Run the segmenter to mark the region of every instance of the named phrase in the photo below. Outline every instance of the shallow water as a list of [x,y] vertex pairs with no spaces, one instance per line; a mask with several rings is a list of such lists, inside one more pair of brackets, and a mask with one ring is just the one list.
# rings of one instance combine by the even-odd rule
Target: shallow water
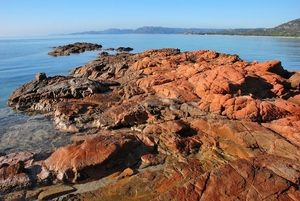
[[61,133],[55,130],[53,123],[47,118],[42,115],[38,115],[30,116],[16,113],[9,108],[0,109],[0,120],[1,124],[0,129],[0,152],[9,153],[19,151],[26,151],[39,152],[43,150],[54,150],[60,147],[69,143],[70,135],[66,133]]

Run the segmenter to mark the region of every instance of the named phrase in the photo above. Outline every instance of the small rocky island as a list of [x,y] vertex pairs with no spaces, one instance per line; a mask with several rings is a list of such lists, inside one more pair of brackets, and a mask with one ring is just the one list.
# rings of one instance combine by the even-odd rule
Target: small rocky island
[[79,200],[151,200],[155,201],[176,200],[300,200],[300,194],[300,72],[287,72],[282,66],[280,61],[275,60],[261,63],[244,61],[239,56],[220,53],[208,50],[202,50],[191,52],[182,52],[178,49],[159,49],[133,54],[127,53],[107,54],[101,53],[97,59],[73,70],[69,76],[60,76],[48,77],[42,73],[37,75],[36,79],[15,90],[8,101],[9,106],[19,111],[50,114],[57,129],[72,134],[70,145],[62,147],[50,153],[39,153],[25,152],[9,154],[1,153],[0,162],[0,199]]
[[[81,42],[77,42],[73,44],[64,45],[64,46],[53,47],[53,51],[52,51],[47,54],[55,57],[60,56],[69,56],[72,54],[77,54],[82,53],[86,51],[101,50],[102,46],[102,45],[91,43]],[[123,52],[127,52],[127,53],[133,50],[133,48],[129,47],[120,47],[116,48],[108,48],[105,50],[112,51]]]
[[55,56],[68,56],[71,54],[75,54],[82,53],[86,51],[98,50],[102,48],[102,45],[90,43],[83,42],[76,42],[78,43],[70,44],[63,46],[54,47],[54,50],[48,53],[48,55]]

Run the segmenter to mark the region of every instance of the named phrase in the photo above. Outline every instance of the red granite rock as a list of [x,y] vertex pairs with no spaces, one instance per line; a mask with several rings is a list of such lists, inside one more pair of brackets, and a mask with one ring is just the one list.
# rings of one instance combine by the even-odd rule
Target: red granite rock
[[291,84],[292,87],[297,88],[299,89],[300,87],[300,72],[297,72],[293,73],[293,74],[288,80]]
[[90,139],[84,141],[80,141],[68,146],[60,148],[56,151],[45,161],[45,165],[49,170],[54,172],[59,180],[67,180],[71,182],[74,182],[85,177],[95,177],[95,175],[105,175],[109,172],[114,168],[118,167],[119,163],[121,162],[126,164],[126,161],[122,161],[130,151],[139,145],[139,141],[134,135],[118,133],[114,133],[113,135],[100,135]]
[[[73,70],[70,77],[53,77],[31,82],[16,90],[9,100],[11,106],[25,111],[46,110],[53,111],[53,119],[58,129],[73,133],[74,144],[59,148],[44,163],[54,176],[62,181],[76,182],[89,177],[102,183],[97,189],[74,195],[74,199],[91,200],[119,200],[125,197],[129,200],[251,200],[299,200],[299,162],[300,155],[299,146],[300,124],[299,85],[298,72],[289,72],[283,69],[280,61],[254,62],[250,63],[241,59],[236,55],[224,54],[207,50],[181,53],[179,49],[163,49],[161,50],[150,50],[135,54],[102,54],[95,60]],[[16,172],[19,169],[15,165],[10,168]],[[48,172],[39,173],[45,176]]]
[[257,64],[251,67],[256,71],[267,71],[273,73],[274,73],[281,76],[281,77],[285,77],[289,76],[288,72],[285,70],[283,68],[280,61],[276,60],[272,61],[269,61]]
[[[152,200],[192,200],[233,200],[237,199],[242,200],[263,200],[267,199],[274,200],[279,200],[283,198],[290,200],[298,200],[300,193],[300,191],[293,186],[295,185],[299,185],[299,161],[295,161],[283,158],[271,156],[264,157],[262,156],[251,160],[250,158],[248,160],[241,159],[219,167],[212,171],[204,174],[196,178],[191,180],[181,187],[168,191],[157,198]],[[288,175],[284,174],[289,171],[293,176]],[[275,167],[280,164],[279,169]]]
[[46,153],[43,153],[17,152],[19,153],[13,153],[0,157],[0,193],[6,193],[18,189],[34,187],[34,186],[46,183],[49,181],[50,174],[42,165],[38,160],[44,159],[50,155]]

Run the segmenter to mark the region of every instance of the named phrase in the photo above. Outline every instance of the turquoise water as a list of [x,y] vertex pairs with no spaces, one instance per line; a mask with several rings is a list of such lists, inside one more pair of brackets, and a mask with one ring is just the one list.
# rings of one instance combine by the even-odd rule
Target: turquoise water
[[149,49],[172,48],[178,48],[182,51],[191,51],[203,49],[208,49],[217,51],[222,53],[237,54],[243,59],[250,62],[256,60],[260,62],[271,60],[281,60],[284,69],[300,71],[300,38],[253,37],[247,36],[223,36],[201,35],[139,35],[132,34],[128,35],[88,35],[66,36],[54,36],[30,38],[0,38],[0,151],[10,152],[24,150],[29,150],[46,149],[51,142],[50,150],[62,145],[60,136],[64,136],[56,131],[50,121],[41,117],[35,118],[13,112],[6,106],[6,102],[13,90],[34,79],[35,75],[40,72],[45,72],[48,76],[59,75],[67,75],[69,71],[79,66],[83,65],[89,61],[96,58],[98,51],[86,52],[82,54],[73,55],[66,57],[52,57],[46,54],[55,46],[64,45],[77,42],[84,42],[97,43],[102,45],[103,49],[112,47],[116,48],[121,46],[134,48],[133,53],[143,51]]

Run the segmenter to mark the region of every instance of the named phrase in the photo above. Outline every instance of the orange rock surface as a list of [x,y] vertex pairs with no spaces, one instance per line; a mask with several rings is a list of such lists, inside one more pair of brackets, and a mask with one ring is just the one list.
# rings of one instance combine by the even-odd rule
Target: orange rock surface
[[[98,59],[73,70],[70,77],[48,77],[40,81],[33,81],[16,90],[9,101],[11,106],[28,111],[52,111],[54,121],[58,129],[73,133],[74,144],[58,149],[44,161],[45,168],[54,175],[56,179],[66,182],[85,182],[85,188],[72,193],[72,199],[93,200],[240,200],[300,200],[299,182],[300,174],[300,109],[299,72],[289,72],[284,69],[280,61],[275,60],[261,63],[244,61],[236,55],[229,55],[207,50],[181,53],[179,49],[161,49],[132,54],[100,55]],[[88,187],[91,180],[99,181],[98,187]],[[28,94],[26,89],[36,89],[36,94]],[[56,88],[55,101],[49,94]],[[31,86],[41,86],[42,90]]]

